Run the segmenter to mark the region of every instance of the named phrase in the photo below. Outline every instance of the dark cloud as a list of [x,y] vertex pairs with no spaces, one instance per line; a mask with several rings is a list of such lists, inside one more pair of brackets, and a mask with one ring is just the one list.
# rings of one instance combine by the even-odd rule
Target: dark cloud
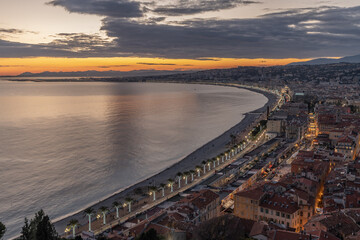
[[103,38],[98,35],[72,34],[60,34],[55,37],[58,39],[49,44],[32,45],[9,42],[0,40],[0,52],[2,57],[15,56],[39,56],[100,57],[132,56],[147,57],[182,58],[189,58],[201,60],[214,60],[213,58],[229,57],[234,58],[289,58],[295,57],[302,58],[315,57],[352,55],[360,53],[360,7],[344,8],[321,7],[321,8],[286,10],[261,16],[251,19],[232,19],[228,20],[210,19],[198,19],[183,21],[172,24],[147,23],[121,18],[104,17],[102,29],[107,33],[109,38]]
[[152,10],[153,12],[161,15],[172,16],[189,15],[213,11],[217,11],[234,8],[239,5],[243,5],[256,4],[261,2],[254,1],[232,0],[181,0],[176,4],[160,6],[157,3]]
[[99,68],[105,68],[103,69],[108,68],[112,68],[123,67],[132,66],[130,65],[108,65],[104,66],[96,66]]
[[0,39],[0,56],[9,58],[14,57],[14,58],[18,57],[22,57],[45,56],[66,57],[70,57],[75,55],[75,54],[69,51],[64,50],[60,49],[56,49],[50,48],[45,45],[37,45],[20,43],[3,40]]
[[25,65],[0,65],[0,68],[5,68],[18,67],[22,67]]
[[97,34],[91,34],[93,35],[88,34],[76,33],[61,33],[54,36],[57,39],[46,45],[53,48],[66,49],[70,51],[77,52],[97,52],[98,50],[108,48],[112,46],[112,41],[106,38],[103,38]]
[[85,14],[92,14],[102,16],[112,17],[119,18],[123,18],[142,17],[142,11],[140,8],[140,4],[139,2],[123,0],[115,0],[117,1],[111,0],[54,0],[48,3],[49,5],[58,6],[64,7],[67,11]]
[[153,22],[157,20],[162,21],[163,16],[171,16],[190,15],[204,12],[217,11],[234,8],[240,5],[256,4],[261,2],[248,0],[184,0],[172,1],[175,3],[169,4],[161,4],[161,1],[146,2],[142,3],[137,1],[125,0],[54,0],[47,3],[50,5],[64,7],[67,11],[85,14],[92,14],[109,17],[118,18],[135,18],[142,17],[144,13],[151,12],[162,16],[159,18],[152,18]]
[[28,44],[9,41],[0,39],[0,57],[36,57],[40,56],[49,57],[96,57],[100,56],[105,57],[111,57],[129,55],[118,52],[117,47],[113,46],[111,42],[103,39],[96,34],[92,35],[80,34],[61,34],[54,36],[58,38],[52,42],[45,44]]
[[254,58],[275,58],[298,57],[302,58],[324,56],[340,56],[360,52],[359,40],[360,36],[360,15],[358,14],[360,7],[346,8],[332,8],[325,7],[312,9],[290,10],[267,15],[252,19],[234,19],[230,20],[208,19],[198,19],[179,22],[175,25],[155,24],[139,24],[138,22],[113,19],[108,18],[104,20],[102,29],[106,31],[109,37],[113,37],[120,49],[124,49],[136,55],[175,58],[211,58],[215,57]]
[[209,58],[196,58],[196,60],[203,61],[221,61],[219,59]]
[[27,33],[38,34],[38,32],[30,31],[25,31],[20,29],[8,28],[0,28],[0,34],[12,35]]
[[23,30],[17,29],[8,29],[0,28],[0,35],[1,33],[12,34],[19,34],[24,32]]
[[151,63],[143,62],[139,62],[135,64],[142,65],[161,65],[159,66],[163,65],[165,66],[168,65],[176,65],[178,64],[168,63]]

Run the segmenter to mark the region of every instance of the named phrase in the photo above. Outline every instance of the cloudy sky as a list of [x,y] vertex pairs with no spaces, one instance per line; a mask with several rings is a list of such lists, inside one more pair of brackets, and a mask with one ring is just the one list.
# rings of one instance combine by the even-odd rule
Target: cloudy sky
[[234,67],[240,65],[277,65],[295,61],[320,57],[337,57],[360,54],[360,0],[189,0],[34,0],[0,0],[0,75],[12,75],[27,71],[31,72],[52,71],[116,70],[125,71],[137,69],[155,69],[178,70]]

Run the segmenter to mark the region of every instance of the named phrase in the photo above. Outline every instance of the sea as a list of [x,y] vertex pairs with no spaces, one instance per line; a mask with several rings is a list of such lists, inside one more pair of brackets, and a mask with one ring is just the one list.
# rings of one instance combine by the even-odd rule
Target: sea
[[248,90],[230,87],[194,84],[156,83],[115,83],[93,82],[21,82],[0,80],[0,219],[7,227],[6,239],[19,235],[25,217],[32,218],[35,212],[42,209],[53,219],[66,215],[147,178],[174,164],[195,150],[224,132],[242,120],[246,113],[262,107],[267,101],[265,96]]

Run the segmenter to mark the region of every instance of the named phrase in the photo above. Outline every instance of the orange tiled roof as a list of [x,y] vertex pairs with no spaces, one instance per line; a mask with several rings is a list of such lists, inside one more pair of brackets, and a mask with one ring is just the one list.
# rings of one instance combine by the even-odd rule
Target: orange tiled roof
[[295,213],[299,208],[298,204],[294,202],[292,198],[286,196],[284,195],[274,194],[272,195],[268,195],[259,205],[259,206],[273,210],[291,214]]

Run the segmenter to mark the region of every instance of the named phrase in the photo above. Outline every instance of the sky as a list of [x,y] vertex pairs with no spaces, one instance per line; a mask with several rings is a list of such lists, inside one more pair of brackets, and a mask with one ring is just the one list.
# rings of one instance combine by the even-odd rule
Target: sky
[[16,75],[22,72],[108,70],[126,71],[143,69],[176,70],[223,68],[242,66],[262,66],[281,65],[296,61],[302,61],[320,57],[339,57],[360,54],[360,0],[181,0],[30,0],[0,0],[0,75]]

